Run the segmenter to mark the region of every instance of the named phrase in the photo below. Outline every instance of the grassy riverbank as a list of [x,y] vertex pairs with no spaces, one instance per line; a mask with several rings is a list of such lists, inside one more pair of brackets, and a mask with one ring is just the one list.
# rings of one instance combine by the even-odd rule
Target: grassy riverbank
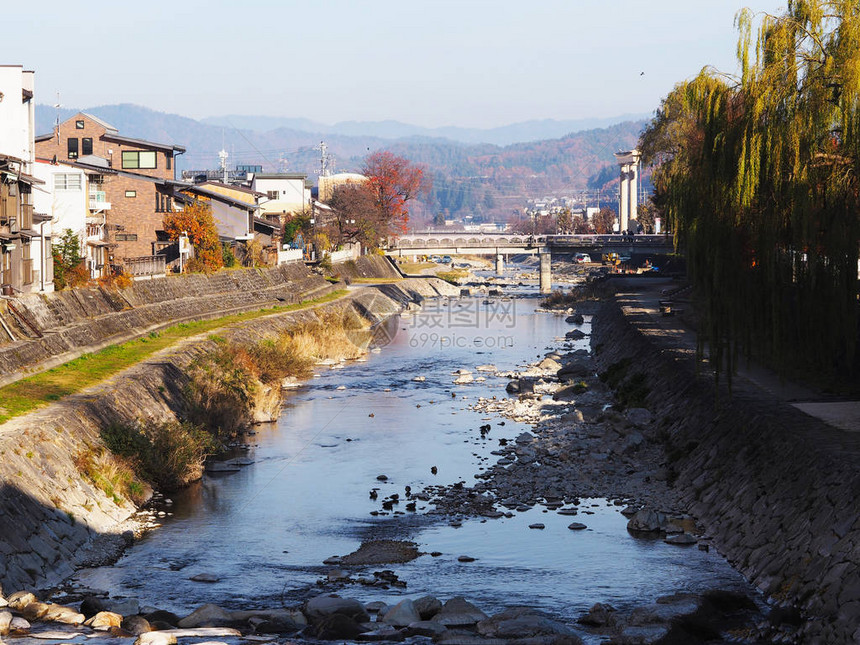
[[98,383],[166,348],[184,339],[237,322],[245,321],[273,314],[297,310],[333,301],[344,295],[346,290],[337,290],[319,298],[291,305],[279,306],[225,316],[219,318],[178,324],[135,340],[108,347],[100,351],[84,355],[68,363],[0,388],[0,425],[12,418],[25,414]]

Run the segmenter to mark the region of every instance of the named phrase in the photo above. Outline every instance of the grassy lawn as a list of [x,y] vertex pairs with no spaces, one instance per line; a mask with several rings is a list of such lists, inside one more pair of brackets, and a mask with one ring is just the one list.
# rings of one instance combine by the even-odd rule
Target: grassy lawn
[[225,316],[216,319],[177,324],[141,338],[108,347],[97,352],[85,354],[67,363],[0,388],[0,424],[14,417],[25,414],[104,380],[130,366],[140,362],[157,352],[186,338],[237,322],[251,320],[275,313],[281,313],[301,309],[335,300],[345,294],[347,290],[338,290],[319,298],[298,303]]
[[403,273],[408,274],[414,274],[421,273],[424,269],[435,268],[441,266],[434,262],[402,262],[397,264]]

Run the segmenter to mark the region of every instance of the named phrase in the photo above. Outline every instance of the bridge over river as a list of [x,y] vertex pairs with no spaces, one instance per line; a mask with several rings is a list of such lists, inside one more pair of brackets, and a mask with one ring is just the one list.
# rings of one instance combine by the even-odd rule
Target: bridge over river
[[666,235],[555,235],[485,234],[424,232],[404,235],[392,241],[385,254],[390,256],[449,255],[494,255],[496,259],[496,269],[499,274],[504,270],[504,256],[516,254],[535,254],[540,256],[540,287],[542,294],[551,291],[551,262],[553,254],[564,255],[582,252],[599,256],[610,253],[631,257],[670,253],[674,250],[672,238]]

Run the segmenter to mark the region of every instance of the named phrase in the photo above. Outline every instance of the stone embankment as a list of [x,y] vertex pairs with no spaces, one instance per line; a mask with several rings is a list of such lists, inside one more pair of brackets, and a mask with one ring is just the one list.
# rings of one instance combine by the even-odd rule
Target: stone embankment
[[663,443],[667,457],[666,475],[685,509],[701,523],[710,542],[743,574],[781,608],[778,612],[786,621],[782,628],[799,643],[860,643],[860,516],[856,510],[860,491],[860,434],[839,430],[805,414],[739,376],[735,379],[730,397],[723,386],[716,397],[713,376],[696,374],[694,339],[682,327],[660,316],[648,302],[646,282],[637,283],[620,283],[618,295],[601,309],[593,339],[598,365],[605,372],[614,366],[629,365],[618,386],[622,389],[636,381],[647,386],[647,406],[655,416],[655,425],[643,431],[646,441]]
[[[134,521],[129,521],[136,509],[130,503],[81,473],[80,456],[86,454],[104,469],[110,469],[111,459],[104,454],[99,431],[113,424],[131,424],[143,419],[157,423],[182,419],[187,401],[183,389],[188,380],[186,370],[195,358],[214,348],[217,342],[205,334],[173,346],[106,381],[34,413],[7,421],[0,429],[0,585],[8,590],[31,589],[57,583],[79,566],[101,563],[113,559],[133,536]],[[375,288],[358,289],[343,300],[330,303],[324,307],[351,307],[373,326],[411,303],[442,295],[456,295],[459,290],[438,279],[430,278],[385,285],[383,292]],[[272,337],[301,322],[315,319],[317,308],[267,316],[220,329],[217,335],[230,341],[247,342]],[[282,293],[295,299],[302,285],[285,286]]]
[[222,271],[212,275],[194,274],[147,281],[137,281],[129,288],[120,290],[97,287],[69,290],[47,294],[34,294],[0,300],[0,386],[13,381],[24,373],[46,369],[107,346],[135,338],[155,330],[184,321],[206,319],[268,306],[292,304],[324,295],[336,288],[318,275],[312,273],[302,264],[290,264],[272,268]]

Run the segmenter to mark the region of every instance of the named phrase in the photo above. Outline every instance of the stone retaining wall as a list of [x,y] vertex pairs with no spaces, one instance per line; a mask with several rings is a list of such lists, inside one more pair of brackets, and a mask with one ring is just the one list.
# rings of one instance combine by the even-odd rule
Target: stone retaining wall
[[[182,418],[185,402],[182,389],[187,382],[186,368],[195,357],[216,346],[207,333],[187,340],[161,352],[101,384],[34,413],[0,424],[0,589],[10,592],[55,584],[81,563],[97,562],[117,551],[130,537],[125,522],[135,510],[130,503],[109,496],[81,475],[76,457],[85,452],[97,452],[101,449],[100,430],[108,425],[130,423],[140,419],[162,422]],[[373,324],[399,311],[405,304],[428,297],[457,295],[457,289],[440,280],[432,278],[385,285],[384,293],[372,287],[354,292],[344,301],[331,302],[323,307],[352,307]],[[218,335],[235,341],[251,341],[273,336],[297,323],[317,316],[315,308],[264,317],[219,329]]]
[[[335,288],[320,276],[310,273],[303,264],[291,264],[273,268],[224,271],[211,275],[195,274],[138,282],[124,290],[111,290],[98,287],[63,291],[49,294],[32,294],[11,300],[0,312],[9,327],[13,329],[18,340],[0,345],[0,385],[14,381],[26,371],[37,371],[68,361],[83,353],[137,337],[156,329],[183,321],[204,319],[279,304],[291,304],[323,295]],[[37,338],[35,329],[43,336]]]
[[402,277],[386,257],[378,255],[362,256],[355,260],[336,264],[333,266],[332,273],[338,275],[351,279],[362,278],[391,279],[398,279]]
[[739,378],[729,399],[724,386],[717,401],[712,377],[697,376],[691,351],[680,351],[671,338],[661,337],[640,313],[623,312],[613,300],[601,309],[592,340],[601,371],[624,359],[632,359],[629,374],[644,373],[649,388],[648,405],[659,421],[649,440],[665,442],[670,477],[681,490],[690,513],[700,520],[716,548],[742,573],[775,602],[796,605],[806,620],[803,630],[805,643],[860,643],[860,517],[856,504],[860,491],[860,435],[840,431],[798,411]]

